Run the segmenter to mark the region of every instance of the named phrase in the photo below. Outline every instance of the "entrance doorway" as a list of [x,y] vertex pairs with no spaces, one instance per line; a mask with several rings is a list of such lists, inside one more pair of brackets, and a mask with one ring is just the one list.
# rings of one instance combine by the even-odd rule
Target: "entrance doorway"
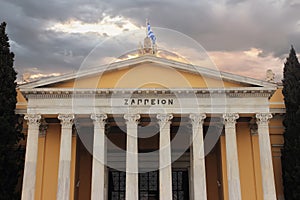
[[[159,171],[151,171],[153,172],[139,173],[139,200],[159,200]],[[173,170],[172,175],[173,200],[189,200],[189,191],[188,170]],[[109,171],[109,200],[125,200],[126,180],[126,173],[119,171]]]

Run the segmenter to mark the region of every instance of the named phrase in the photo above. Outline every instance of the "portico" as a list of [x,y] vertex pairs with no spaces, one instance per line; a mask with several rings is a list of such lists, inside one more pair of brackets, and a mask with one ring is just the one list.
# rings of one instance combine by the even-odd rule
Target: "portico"
[[[191,199],[195,200],[212,199],[210,182],[220,191],[219,199],[244,199],[247,194],[244,188],[244,163],[248,162],[243,155],[247,155],[248,149],[241,152],[240,141],[251,140],[251,152],[259,151],[259,165],[251,166],[253,177],[253,182],[261,181],[263,198],[276,200],[276,196],[269,129],[269,121],[272,117],[269,104],[269,99],[277,89],[274,84],[249,78],[240,77],[224,73],[222,75],[223,87],[218,87],[221,73],[200,69],[202,83],[205,78],[218,80],[210,87],[206,86],[200,87],[192,86],[188,88],[164,83],[164,87],[155,87],[149,86],[136,88],[132,85],[123,84],[116,87],[80,87],[81,81],[92,74],[83,74],[81,78],[73,82],[73,87],[67,87],[67,82],[74,79],[71,75],[50,80],[30,84],[20,87],[21,92],[27,100],[27,106],[25,118],[28,122],[28,130],[22,199],[44,199],[43,191],[37,191],[37,185],[46,184],[47,174],[46,168],[41,165],[38,154],[46,155],[52,147],[46,146],[42,152],[39,141],[38,130],[41,118],[49,124],[45,140],[60,142],[55,144],[58,148],[54,163],[58,163],[57,170],[57,179],[51,184],[56,184],[56,199],[63,200],[78,198],[84,178],[88,178],[90,186],[89,197],[94,200],[119,199],[125,199],[130,200],[141,199],[141,177],[139,173],[157,172],[158,196],[150,198],[151,195],[143,199],[159,199],[163,200],[176,199]],[[112,65],[110,70],[103,72],[100,83],[105,73],[116,73],[124,67],[143,68],[152,67],[157,71],[165,65],[183,73],[190,73],[196,76],[199,71],[195,72],[187,64],[177,63],[171,65],[168,60],[150,56],[144,56],[130,61],[125,61]],[[124,171],[125,175],[125,191],[116,198],[112,197],[112,191],[109,187],[113,170]],[[188,194],[174,189],[174,172],[185,170],[188,177]],[[206,158],[214,148],[219,157],[217,163],[219,174],[212,182],[208,176],[209,164],[205,162],[212,162]],[[87,148],[86,152],[91,154],[90,168],[85,170],[90,173],[90,178],[84,177],[80,178],[85,162],[78,157],[82,152],[80,145]],[[253,120],[257,122],[258,141],[257,146],[253,141],[249,125]],[[44,180],[32,179],[34,175],[40,173],[44,174]],[[260,184],[253,184],[256,197],[260,195],[257,191]],[[186,75],[187,80],[192,84],[191,75]],[[261,174],[261,180],[256,180],[257,174]]]

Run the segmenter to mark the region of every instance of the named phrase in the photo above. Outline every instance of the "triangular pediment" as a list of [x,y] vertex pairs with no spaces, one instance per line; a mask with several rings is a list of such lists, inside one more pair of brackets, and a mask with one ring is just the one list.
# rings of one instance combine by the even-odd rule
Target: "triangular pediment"
[[80,70],[76,73],[73,73],[41,80],[35,82],[24,84],[19,86],[20,89],[49,88],[200,88],[245,87],[276,87],[276,84],[264,81],[210,69],[179,62],[158,57],[151,55],[145,55],[139,57],[97,67],[98,68]]

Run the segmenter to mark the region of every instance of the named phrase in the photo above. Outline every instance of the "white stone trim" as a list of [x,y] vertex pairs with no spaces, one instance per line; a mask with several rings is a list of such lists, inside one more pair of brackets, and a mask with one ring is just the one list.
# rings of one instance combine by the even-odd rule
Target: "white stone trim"
[[126,121],[127,130],[126,159],[126,189],[125,193],[126,197],[126,200],[138,200],[139,198],[139,192],[138,175],[139,167],[138,162],[139,164],[138,155],[138,120],[140,119],[140,115],[138,114],[126,114],[125,113],[124,118]]
[[23,179],[22,194],[22,200],[34,200],[35,198],[36,173],[37,160],[38,148],[39,126],[40,126],[41,115],[37,114],[28,114],[26,115],[25,115],[24,119],[28,121],[28,131],[26,149],[25,162]]
[[272,113],[259,113],[257,114],[256,115],[256,121],[258,128],[259,147],[260,151],[260,159],[261,167],[262,179],[263,193],[264,199],[272,200],[276,200],[276,193],[274,175],[273,165],[272,158],[272,154],[270,138],[269,129],[269,121],[272,117]]
[[61,114],[57,116],[59,117],[58,118],[61,122],[61,138],[60,145],[59,166],[58,178],[57,191],[57,200],[69,200],[70,198],[70,184],[71,178],[70,180],[71,172],[71,161],[72,139],[72,129],[74,117],[75,117],[74,114]]
[[236,121],[239,117],[240,116],[236,113],[224,113],[223,116],[225,128],[225,133],[226,153],[227,175],[229,200],[241,200],[241,196],[240,177],[239,169],[238,154],[237,146],[236,131]]

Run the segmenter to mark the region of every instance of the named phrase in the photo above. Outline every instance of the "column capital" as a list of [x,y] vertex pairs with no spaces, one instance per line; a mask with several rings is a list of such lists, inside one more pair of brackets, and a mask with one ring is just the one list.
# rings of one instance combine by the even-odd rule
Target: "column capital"
[[39,114],[26,114],[24,117],[24,119],[28,121],[27,123],[29,124],[27,125],[36,126],[37,129],[40,125],[41,117],[41,115]]
[[131,123],[137,124],[139,119],[140,119],[140,115],[138,114],[124,114],[124,119],[126,120],[126,124]]
[[268,125],[269,121],[272,117],[272,114],[270,113],[259,113],[257,114],[256,115],[256,123],[259,125]]
[[58,118],[61,122],[62,127],[65,128],[72,128],[74,122],[74,118],[75,118],[74,114],[60,114],[59,113]]
[[106,123],[107,115],[105,114],[98,114],[95,113],[91,114],[91,119],[92,119],[94,124],[100,124],[101,127],[104,127]]
[[204,121],[205,117],[206,119],[206,114],[204,113],[199,113],[195,114],[197,113],[193,113],[189,115],[189,117],[193,126],[194,128],[194,126],[203,125]]
[[240,116],[236,113],[224,113],[223,116],[223,122],[225,126],[225,128],[228,127],[235,127],[236,121],[239,117]]
[[173,115],[171,114],[165,113],[163,114],[157,114],[156,118],[158,119],[158,124],[159,122],[160,127],[162,127],[166,124],[170,124],[171,123],[170,121],[173,117]]

